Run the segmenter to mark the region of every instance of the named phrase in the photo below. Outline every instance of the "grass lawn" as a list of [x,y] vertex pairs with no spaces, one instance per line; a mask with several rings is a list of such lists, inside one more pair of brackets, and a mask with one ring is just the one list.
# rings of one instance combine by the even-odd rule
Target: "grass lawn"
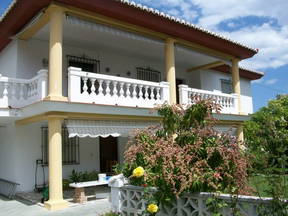
[[[249,183],[250,187],[252,187],[256,192],[253,193],[254,195],[262,197],[271,197],[271,194],[269,193],[270,189],[271,186],[268,183],[269,179],[263,175],[254,175],[249,178]],[[285,194],[285,198],[286,196],[288,199],[288,176],[285,176],[286,184],[286,186],[287,187],[283,187],[283,191],[286,188]]]

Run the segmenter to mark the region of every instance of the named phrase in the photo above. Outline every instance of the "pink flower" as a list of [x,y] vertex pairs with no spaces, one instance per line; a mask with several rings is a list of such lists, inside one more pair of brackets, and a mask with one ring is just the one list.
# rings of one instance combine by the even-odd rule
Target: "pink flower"
[[221,177],[220,173],[214,173],[214,175],[213,176],[217,179]]

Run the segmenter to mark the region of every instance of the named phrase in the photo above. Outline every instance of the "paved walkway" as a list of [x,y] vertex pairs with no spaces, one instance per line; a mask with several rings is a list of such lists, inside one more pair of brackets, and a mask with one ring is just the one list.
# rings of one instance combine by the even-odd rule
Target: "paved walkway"
[[0,197],[0,216],[95,216],[100,215],[111,210],[111,206],[108,199],[101,199],[90,201],[85,204],[81,205],[82,204],[76,204],[69,207],[63,210],[55,211],[51,212],[40,206],[36,204],[26,203],[28,202],[20,199],[14,200],[9,200],[1,196]]

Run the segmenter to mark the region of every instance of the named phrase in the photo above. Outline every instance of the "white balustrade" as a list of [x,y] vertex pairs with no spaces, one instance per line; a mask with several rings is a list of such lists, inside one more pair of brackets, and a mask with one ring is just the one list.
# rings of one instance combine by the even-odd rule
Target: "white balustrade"
[[[227,207],[223,207],[220,211],[222,216],[231,216],[235,215],[231,207],[234,203],[238,212],[243,216],[259,216],[263,214],[259,212],[259,207],[269,208],[271,204],[272,198],[263,198],[252,196],[245,196],[241,195],[237,196],[233,196],[229,194],[216,194],[210,193],[203,192],[199,193],[187,193],[180,197],[169,206],[160,206],[160,211],[155,215],[160,216],[177,216],[190,215],[194,216],[213,215],[209,210],[209,206],[206,205],[207,199],[211,197],[217,197],[217,199],[221,200],[228,204]],[[124,180],[120,179],[116,179],[116,181],[110,182],[108,183],[111,188],[111,202],[112,210],[116,212],[121,213],[121,215],[131,215],[135,216],[143,214],[147,207],[147,200],[143,197],[144,193],[144,188],[136,186],[128,185],[124,185]]]
[[84,72],[80,68],[70,67],[68,69],[68,93],[69,101],[74,102],[95,103],[99,104],[124,106],[133,107],[153,108],[156,105],[162,104],[169,101],[169,84],[166,82],[162,82],[158,83],[139,80],[114,76]]
[[0,75],[0,107],[3,108],[9,107],[16,108],[22,107],[41,100],[47,96],[48,78],[48,71],[43,69],[43,70],[38,71],[37,76],[30,79],[21,79],[5,77]]
[[179,85],[179,96],[180,104],[185,105],[189,105],[194,103],[195,97],[198,97],[202,99],[212,99],[221,106],[221,113],[232,114],[236,114],[238,113],[237,104],[237,95],[233,94],[225,94],[219,91],[210,91],[198,89],[191,88],[186,85]]

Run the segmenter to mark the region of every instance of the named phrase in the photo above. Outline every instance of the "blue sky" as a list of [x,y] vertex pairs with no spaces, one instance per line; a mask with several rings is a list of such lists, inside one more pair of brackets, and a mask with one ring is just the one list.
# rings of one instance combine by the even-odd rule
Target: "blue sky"
[[[213,31],[224,35],[230,38],[255,48],[259,48],[259,53],[254,57],[248,60],[242,61],[241,65],[246,67],[265,72],[265,77],[252,83],[253,100],[254,104],[254,111],[266,105],[269,100],[274,98],[278,94],[288,94],[288,14],[287,12],[288,4],[287,0],[228,0],[160,0],[133,0],[137,3],[143,4],[152,7],[169,14],[176,16]],[[0,0],[0,14],[2,14],[8,6],[11,0]]]

